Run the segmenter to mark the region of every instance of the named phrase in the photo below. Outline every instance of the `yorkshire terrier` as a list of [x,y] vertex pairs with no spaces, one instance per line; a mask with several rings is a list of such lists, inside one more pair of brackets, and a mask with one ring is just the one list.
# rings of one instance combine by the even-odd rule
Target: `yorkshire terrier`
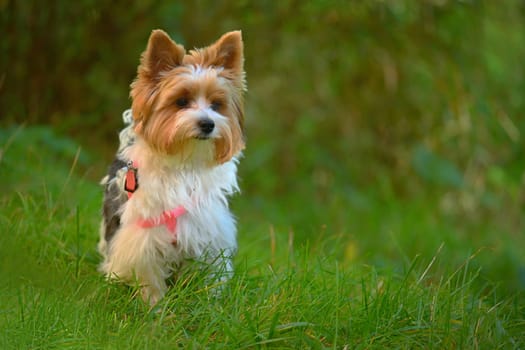
[[226,280],[233,272],[232,258],[236,250],[236,222],[228,207],[228,197],[239,190],[236,176],[238,160],[245,146],[243,94],[246,89],[243,65],[243,43],[240,31],[227,32],[210,46],[186,52],[183,46],[176,44],[163,30],[154,30],[142,55],[136,78],[131,87],[132,108],[124,113],[124,119],[129,124],[120,134],[120,146],[115,159],[102,183],[105,187],[102,219],[98,249],[104,259],[99,268],[108,278],[139,285],[142,298],[152,304],[157,303],[167,292],[167,280],[189,261],[201,261],[211,267],[210,278],[220,282]]

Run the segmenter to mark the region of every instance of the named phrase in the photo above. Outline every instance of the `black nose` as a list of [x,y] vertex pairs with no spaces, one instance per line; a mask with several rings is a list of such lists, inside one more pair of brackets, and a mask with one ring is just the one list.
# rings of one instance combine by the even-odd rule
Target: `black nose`
[[198,125],[200,129],[204,134],[208,134],[212,132],[215,126],[214,121],[208,118],[203,118],[198,121]]

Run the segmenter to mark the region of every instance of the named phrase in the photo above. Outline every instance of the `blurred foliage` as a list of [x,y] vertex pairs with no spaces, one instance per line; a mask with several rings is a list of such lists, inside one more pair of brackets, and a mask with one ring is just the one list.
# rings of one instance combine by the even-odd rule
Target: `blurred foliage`
[[[248,82],[247,109],[248,148],[241,169],[244,189],[254,200],[255,209],[260,209],[268,199],[276,196],[294,221],[294,208],[316,215],[316,205],[326,208],[366,208],[368,192],[400,196],[424,195],[438,203],[439,211],[459,218],[481,219],[489,213],[513,232],[521,232],[525,192],[524,154],[525,110],[525,4],[522,0],[484,1],[421,0],[363,1],[316,0],[248,1],[202,1],[180,2],[147,0],[102,2],[89,0],[47,2],[0,0],[0,97],[1,125],[50,123],[58,132],[70,134],[92,148],[99,148],[107,160],[116,146],[116,132],[121,126],[120,113],[129,106],[128,88],[151,29],[163,28],[188,48],[209,44],[227,30],[243,29]],[[294,194],[294,207],[287,207],[290,192]],[[298,206],[297,202],[315,204]]]

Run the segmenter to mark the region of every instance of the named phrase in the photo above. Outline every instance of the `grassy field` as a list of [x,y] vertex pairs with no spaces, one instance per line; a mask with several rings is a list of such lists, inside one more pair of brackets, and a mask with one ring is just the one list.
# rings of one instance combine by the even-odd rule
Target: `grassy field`
[[113,349],[214,348],[236,349],[251,348],[335,348],[339,349],[400,348],[521,348],[525,346],[525,306],[522,283],[519,279],[523,237],[509,237],[484,223],[478,227],[456,225],[455,221],[437,219],[431,201],[404,201],[364,194],[354,206],[333,199],[326,202],[306,201],[307,193],[286,193],[280,198],[251,198],[248,192],[234,199],[233,208],[239,219],[239,253],[236,259],[236,274],[220,297],[211,296],[200,275],[189,271],[176,282],[165,299],[153,311],[135,297],[136,289],[107,283],[97,272],[97,231],[100,214],[101,190],[94,180],[99,174],[91,165],[101,161],[81,150],[69,139],[58,136],[48,128],[18,128],[5,129],[0,134],[0,175],[2,183],[0,224],[2,228],[0,239],[0,349],[101,348]]
[[[244,348],[304,348],[367,349],[374,348],[525,349],[525,161],[525,14],[523,0],[269,1],[178,1],[138,0],[115,2],[58,0],[54,1],[0,1],[0,293],[0,349],[79,348],[83,349]],[[239,251],[235,261],[236,273],[220,297],[212,296],[201,275],[187,271],[153,311],[135,297],[136,289],[107,283],[96,270],[100,259],[96,250],[102,198],[101,180],[114,150],[121,112],[129,103],[129,88],[150,31],[161,27],[186,48],[206,46],[226,31],[242,29],[247,78],[246,113],[247,148],[239,168],[241,191],[230,203],[239,223]]]

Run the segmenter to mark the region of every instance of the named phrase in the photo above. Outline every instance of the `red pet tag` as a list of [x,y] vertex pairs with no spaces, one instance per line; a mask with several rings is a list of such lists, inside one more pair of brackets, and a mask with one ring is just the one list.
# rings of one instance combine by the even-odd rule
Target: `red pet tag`
[[127,171],[125,177],[124,189],[128,194],[128,198],[131,198],[132,194],[136,191],[138,187],[137,176],[137,169],[134,165],[134,163],[130,161],[127,166]]

